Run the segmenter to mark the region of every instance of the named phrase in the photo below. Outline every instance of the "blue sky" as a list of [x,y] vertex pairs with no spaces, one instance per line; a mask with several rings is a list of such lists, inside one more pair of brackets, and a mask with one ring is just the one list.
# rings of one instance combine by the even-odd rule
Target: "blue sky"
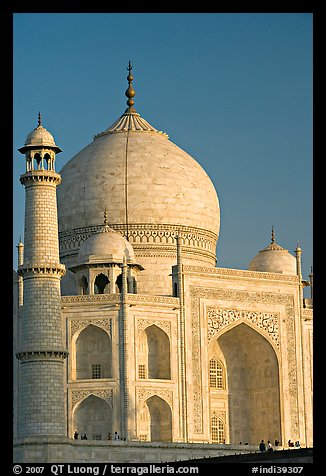
[[54,135],[56,142],[64,151],[57,157],[57,171],[80,150],[93,140],[93,135],[102,131],[116,120],[126,109],[127,67],[129,59],[134,66],[135,109],[155,127],[168,133],[171,140],[195,158],[204,168],[214,183],[219,197],[221,210],[221,227],[217,250],[218,266],[245,269],[257,252],[269,244],[273,224],[277,243],[293,253],[298,241],[303,251],[302,257],[303,275],[307,279],[312,263],[312,176],[313,168],[312,145],[312,53],[313,15],[307,13],[48,13],[14,14],[13,51],[14,55],[13,194],[14,227],[13,262],[17,269],[17,244],[24,231],[24,189],[18,179],[25,169],[24,157],[16,150],[23,145],[28,133],[37,126],[37,114],[41,110],[44,126]]

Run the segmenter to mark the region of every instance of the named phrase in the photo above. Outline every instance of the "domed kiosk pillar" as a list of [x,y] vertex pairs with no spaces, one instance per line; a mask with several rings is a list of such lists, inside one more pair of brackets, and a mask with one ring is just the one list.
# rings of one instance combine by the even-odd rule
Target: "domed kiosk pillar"
[[17,356],[19,360],[19,381],[18,438],[41,436],[66,436],[66,428],[64,389],[64,364],[67,354],[64,343],[61,310],[60,279],[65,272],[65,266],[59,262],[58,232],[56,190],[61,181],[61,177],[54,169],[55,155],[62,151],[55,143],[53,137],[42,125],[40,114],[38,125],[27,137],[24,147],[18,149],[26,157],[26,172],[20,176],[20,181],[25,187],[24,261],[19,264],[18,271],[23,280],[24,293],[21,314],[21,339]]

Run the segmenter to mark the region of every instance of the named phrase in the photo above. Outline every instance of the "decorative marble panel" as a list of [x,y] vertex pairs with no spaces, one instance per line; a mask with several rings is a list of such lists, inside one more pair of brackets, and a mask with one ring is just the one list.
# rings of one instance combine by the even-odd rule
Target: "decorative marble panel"
[[93,389],[91,390],[85,389],[83,390],[72,390],[71,393],[71,407],[72,409],[80,402],[84,399],[91,395],[93,395],[103,399],[110,405],[111,409],[113,408],[113,390],[111,389]]
[[78,331],[83,328],[85,328],[89,325],[94,325],[99,327],[103,329],[112,337],[112,319],[88,319],[86,320],[72,320],[70,321],[71,331],[71,336],[72,336]]
[[166,390],[158,388],[150,388],[146,387],[148,388],[138,388],[137,391],[137,404],[139,404],[149,399],[149,398],[153,396],[157,396],[161,398],[168,403],[172,410],[173,403],[172,405],[173,399],[173,394],[172,390]]
[[136,323],[137,329],[137,338],[141,332],[148,327],[152,325],[155,325],[160,328],[171,338],[171,322],[167,320],[161,320],[157,319],[155,320],[149,319],[137,319]]
[[262,330],[273,340],[278,348],[280,347],[279,332],[279,320],[278,313],[268,313],[256,311],[229,309],[220,309],[213,307],[208,307],[206,314],[208,325],[208,342],[210,342],[215,335],[219,333],[219,331],[234,322],[240,320],[248,321]]
[[[202,345],[200,331],[200,303],[201,299],[221,299],[234,303],[234,301],[249,303],[270,304],[280,304],[285,307],[286,319],[287,355],[289,383],[290,411],[291,431],[293,438],[299,434],[298,408],[297,393],[297,379],[295,329],[294,298],[292,294],[282,294],[225,289],[214,289],[190,286],[191,311],[192,333],[192,357],[193,387],[193,416],[194,432],[198,434],[203,434],[203,413],[202,390]],[[272,322],[274,314],[268,315]]]

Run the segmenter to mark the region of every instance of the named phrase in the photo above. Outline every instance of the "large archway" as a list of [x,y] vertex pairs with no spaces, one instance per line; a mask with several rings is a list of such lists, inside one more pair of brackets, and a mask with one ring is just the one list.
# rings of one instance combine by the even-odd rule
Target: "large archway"
[[227,381],[229,408],[229,425],[230,443],[247,442],[251,444],[257,444],[261,439],[273,441],[276,439],[281,441],[280,391],[279,382],[279,370],[277,356],[271,344],[258,332],[246,324],[241,323],[223,334],[217,339],[217,344],[224,357],[227,369]]
[[74,413],[74,431],[77,431],[81,435],[87,434],[87,439],[96,440],[106,440],[110,432],[112,435],[112,410],[108,403],[102,399],[93,395],[90,395],[79,404]]

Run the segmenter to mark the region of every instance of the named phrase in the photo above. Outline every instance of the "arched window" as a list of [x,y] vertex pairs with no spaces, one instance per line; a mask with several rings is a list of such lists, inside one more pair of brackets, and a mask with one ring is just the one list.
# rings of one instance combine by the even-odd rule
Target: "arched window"
[[224,389],[225,385],[224,370],[222,365],[216,358],[212,358],[209,363],[209,379],[210,387],[213,388],[220,389]]
[[79,283],[80,287],[80,292],[82,295],[86,295],[87,292],[88,284],[87,280],[85,276],[82,276]]
[[176,283],[174,283],[173,288],[173,295],[174,297],[178,297],[178,284]]
[[225,442],[225,427],[224,422],[215,415],[213,415],[211,419],[211,433],[212,443],[224,444]]
[[40,155],[41,154],[36,153],[34,156],[34,162],[35,164],[34,169],[36,170],[40,170],[42,165],[42,159]]
[[122,289],[122,274],[118,275],[118,276],[116,280],[116,291],[117,293],[121,293]]
[[101,273],[102,274],[97,275],[95,280],[94,283],[94,293],[97,294],[104,294],[107,286],[109,284],[109,280],[108,277]]
[[[130,293],[136,294],[137,292],[137,283],[135,277],[131,276],[128,276],[127,279],[127,292]],[[119,274],[116,280],[116,291],[117,293],[121,293],[122,291],[122,284],[123,286],[122,278],[122,274]]]
[[43,165],[45,170],[49,170],[51,169],[50,156],[48,153],[46,153],[43,158]]

